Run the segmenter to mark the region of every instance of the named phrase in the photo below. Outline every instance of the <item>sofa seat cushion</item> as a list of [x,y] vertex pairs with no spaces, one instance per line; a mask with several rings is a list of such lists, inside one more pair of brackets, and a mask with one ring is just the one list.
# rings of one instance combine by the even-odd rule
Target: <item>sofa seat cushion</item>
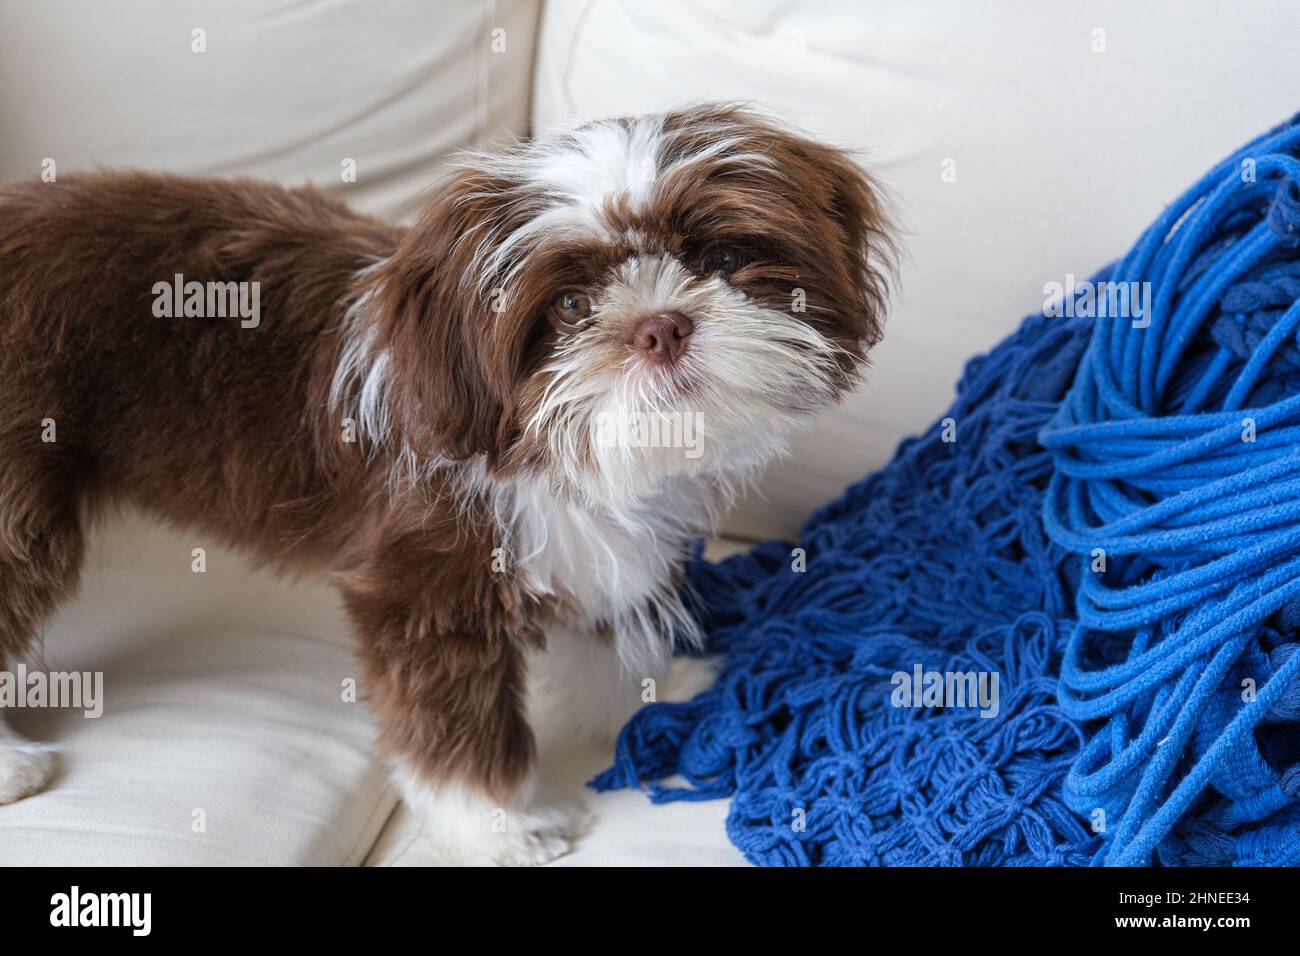
[[[354,864],[362,862],[397,801],[374,746],[375,730],[364,703],[344,693],[359,677],[338,600],[324,585],[278,581],[220,548],[132,516],[94,532],[81,594],[51,620],[29,670],[102,672],[102,713],[97,719],[73,709],[22,709],[9,712],[15,729],[57,749],[59,770],[46,791],[0,809],[0,865],[161,865]],[[195,547],[205,547],[206,571],[192,570]]]

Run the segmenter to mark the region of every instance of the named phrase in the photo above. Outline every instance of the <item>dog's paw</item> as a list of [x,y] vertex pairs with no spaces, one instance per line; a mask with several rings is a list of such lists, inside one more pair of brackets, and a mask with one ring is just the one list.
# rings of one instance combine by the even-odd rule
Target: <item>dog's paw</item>
[[536,866],[546,864],[571,852],[586,823],[585,813],[553,807],[513,813],[505,811],[499,832],[491,832],[481,849],[485,857],[481,862],[499,866]]
[[55,759],[52,751],[38,744],[26,743],[15,743],[11,738],[0,743],[0,805],[6,805],[37,793],[43,789],[53,774]]
[[[532,866],[543,865],[569,853],[585,829],[588,818],[585,810],[575,804],[550,804],[531,799],[501,806],[477,790],[452,784],[432,788],[403,776],[398,777],[408,808],[420,822],[420,839],[438,863],[451,866]],[[530,785],[524,793],[533,793]]]

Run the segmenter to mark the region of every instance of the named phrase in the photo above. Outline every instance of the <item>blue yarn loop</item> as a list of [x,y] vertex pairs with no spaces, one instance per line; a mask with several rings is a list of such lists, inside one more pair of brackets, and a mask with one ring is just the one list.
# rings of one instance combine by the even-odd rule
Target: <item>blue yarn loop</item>
[[1107,277],[1114,283],[1148,283],[1150,312],[1139,321],[1099,319],[1071,390],[1041,438],[1057,464],[1045,497],[1044,524],[1053,541],[1081,555],[1076,626],[1064,654],[1058,697],[1064,713],[1089,725],[1090,736],[1065,781],[1069,806],[1107,821],[1096,861],[1126,866],[1153,863],[1298,864],[1296,785],[1300,756],[1300,656],[1294,653],[1300,606],[1300,224],[1300,128],[1294,121],[1265,135],[1220,164],[1167,209]]
[[[697,559],[688,572],[706,614],[710,652],[726,655],[717,685],[688,703],[660,703],[644,707],[621,732],[613,766],[591,782],[599,790],[647,784],[655,802],[732,797],[727,834],[752,863],[771,865],[1084,865],[1096,851],[1096,838],[1063,801],[1061,783],[1084,738],[1081,724],[1066,717],[1055,703],[1056,674],[1071,624],[1070,554],[1045,538],[1040,517],[1052,460],[1034,439],[1057,409],[1087,343],[1088,322],[1037,318],[992,353],[969,362],[949,416],[957,423],[958,441],[946,441],[943,422],[903,444],[892,463],[811,517],[798,546],[774,540],[716,566]],[[978,708],[893,707],[894,675],[926,672],[998,674],[999,704],[996,715],[981,718]]]
[[[1150,283],[1146,313],[1132,318],[1031,318],[992,352],[968,362],[951,409],[923,435],[903,442],[892,461],[812,516],[797,543],[771,541],[715,566],[697,559],[687,571],[708,631],[710,652],[725,655],[717,685],[688,703],[649,704],[622,729],[613,765],[591,782],[596,789],[647,785],[654,801],[731,797],[727,834],[752,863],[772,865],[1300,864],[1300,254],[1300,128],[1292,120],[1222,162],[1164,212],[1127,255],[1093,282]],[[916,672],[998,675],[1000,696],[996,710],[892,699],[898,677]]]

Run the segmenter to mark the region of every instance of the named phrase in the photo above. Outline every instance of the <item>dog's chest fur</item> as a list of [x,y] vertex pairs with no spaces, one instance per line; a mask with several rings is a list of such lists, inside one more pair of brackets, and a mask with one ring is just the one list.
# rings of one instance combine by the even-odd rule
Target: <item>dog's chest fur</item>
[[671,651],[674,640],[693,644],[699,640],[698,626],[683,604],[680,593],[682,564],[696,541],[713,522],[712,492],[702,481],[694,480],[675,483],[630,509],[618,510],[575,504],[553,495],[540,481],[513,482],[497,490],[496,516],[510,560],[514,562],[526,594],[557,606],[564,626],[610,631],[625,667],[635,672],[660,666]]

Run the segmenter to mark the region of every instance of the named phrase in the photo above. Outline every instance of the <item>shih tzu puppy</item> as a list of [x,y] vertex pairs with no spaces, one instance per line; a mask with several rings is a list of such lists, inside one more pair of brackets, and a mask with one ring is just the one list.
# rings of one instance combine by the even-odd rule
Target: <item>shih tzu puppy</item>
[[[662,675],[672,648],[699,640],[681,593],[681,563],[738,486],[782,448],[789,430],[852,386],[882,328],[890,242],[877,188],[846,155],[733,106],[710,107],[591,123],[488,155],[463,156],[409,229],[363,217],[312,189],[134,173],[86,175],[0,187],[0,665],[24,656],[46,617],[76,589],[86,522],[112,502],[133,501],[163,519],[241,548],[268,566],[325,574],[340,590],[355,631],[368,694],[405,796],[429,833],[459,862],[540,863],[566,851],[575,832],[572,816],[538,804],[529,711],[542,687],[561,700],[573,732],[611,732],[640,704],[643,679]],[[43,787],[48,758],[0,730],[0,803]]]

